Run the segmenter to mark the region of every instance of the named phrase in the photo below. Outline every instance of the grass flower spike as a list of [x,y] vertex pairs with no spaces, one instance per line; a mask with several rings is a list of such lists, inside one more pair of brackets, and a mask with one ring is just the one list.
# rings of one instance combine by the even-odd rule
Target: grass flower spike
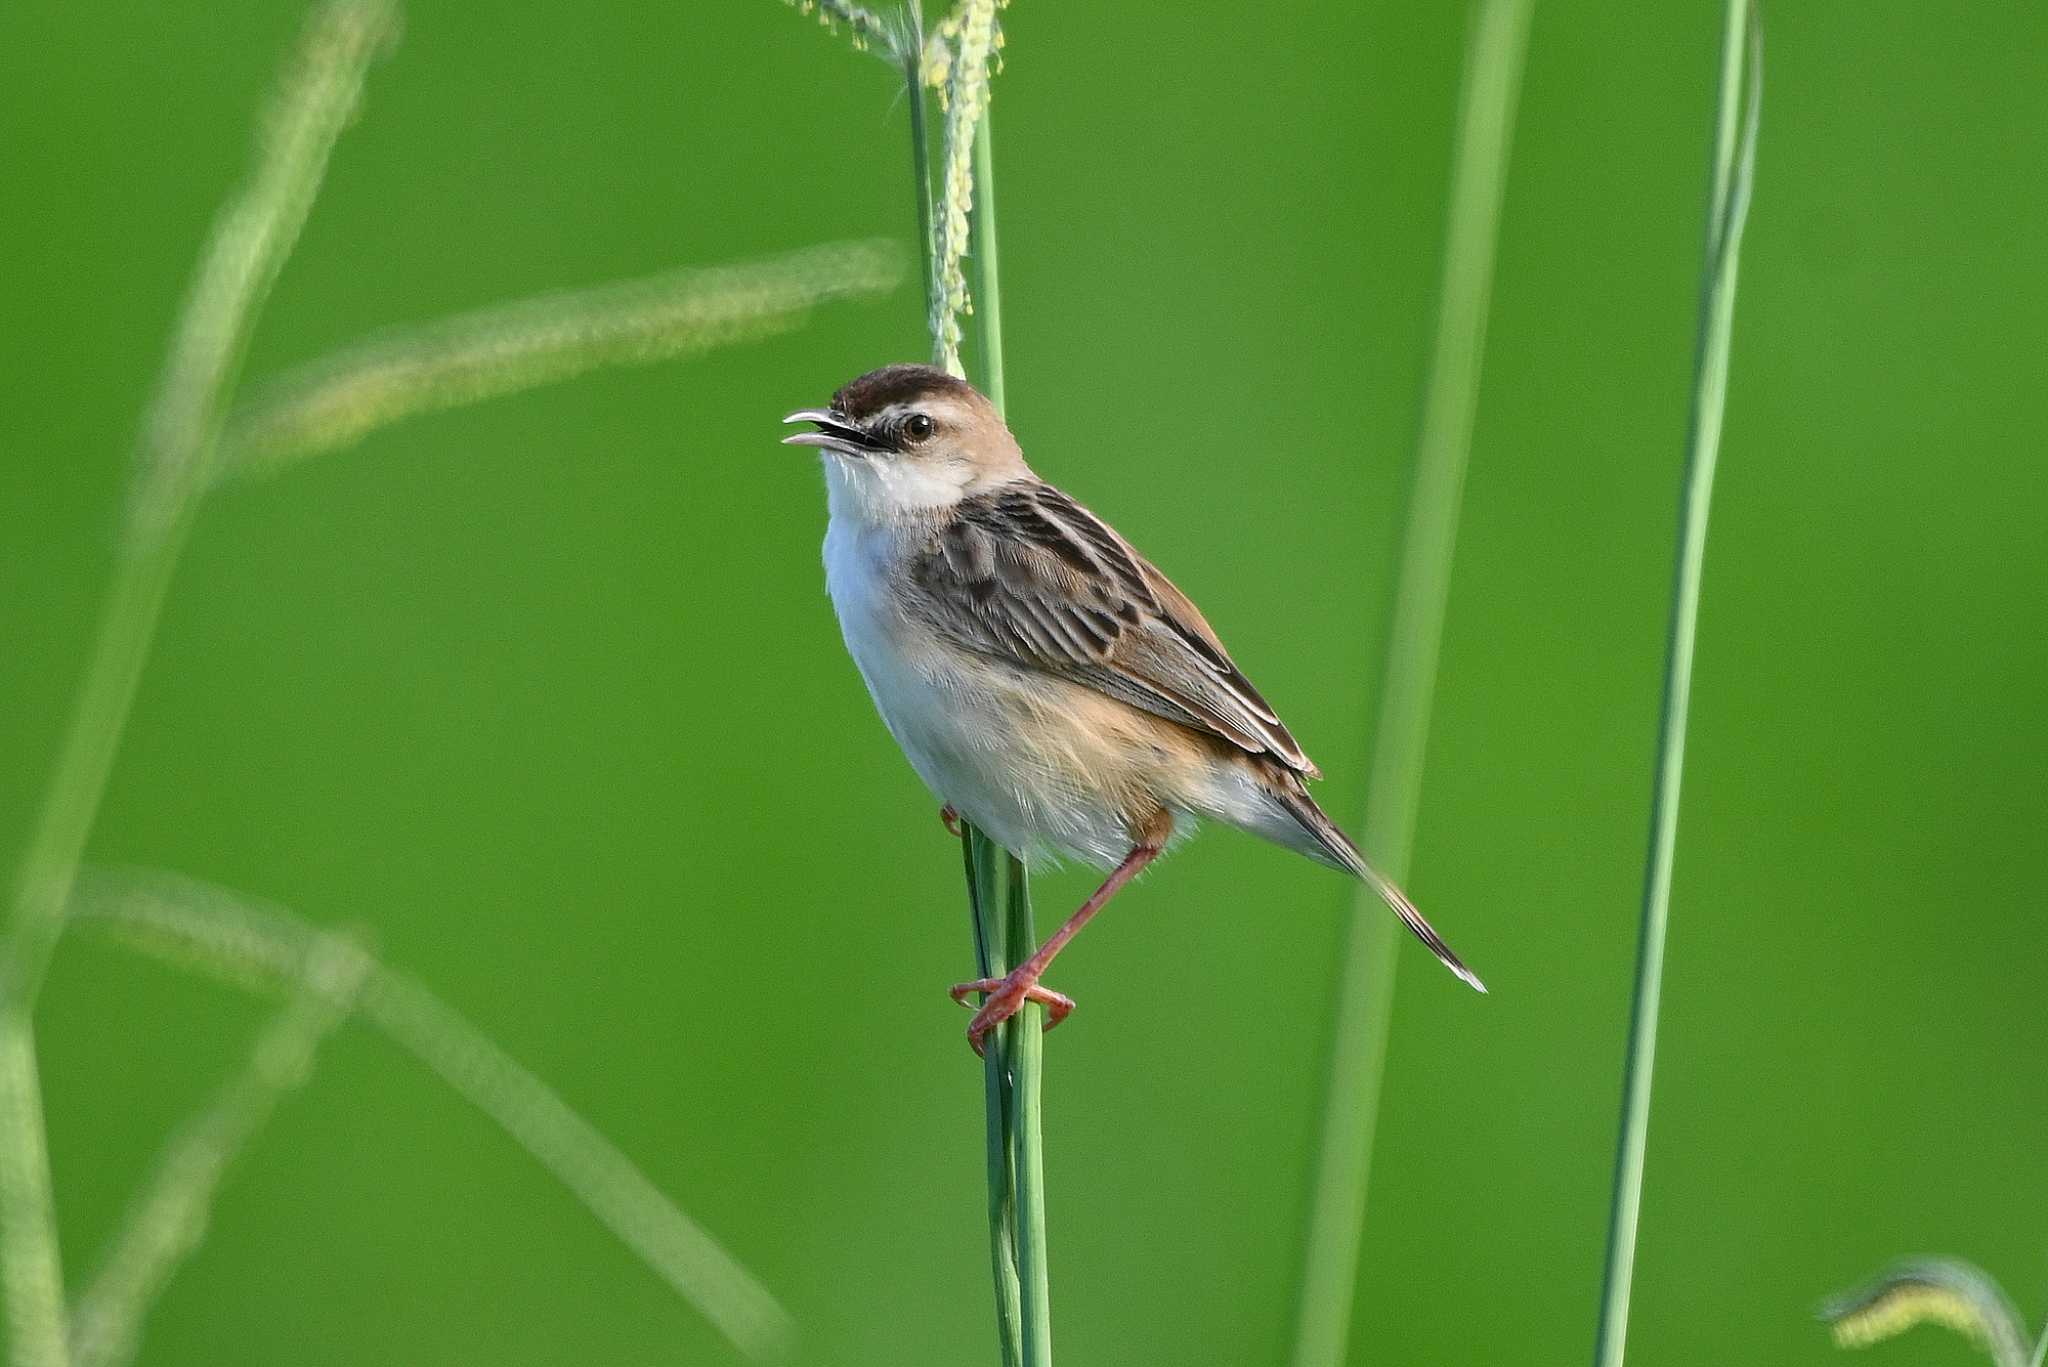
[[2043,1353],[2048,1353],[2048,1330],[2044,1332],[2038,1349],[2031,1349],[2019,1315],[1996,1282],[1978,1267],[1958,1259],[1928,1258],[1902,1261],[1866,1285],[1831,1299],[1819,1307],[1818,1316],[1829,1325],[1837,1346],[1857,1349],[1893,1338],[1921,1324],[1939,1324],[1966,1338],[1989,1356],[1996,1367],[2039,1367]]

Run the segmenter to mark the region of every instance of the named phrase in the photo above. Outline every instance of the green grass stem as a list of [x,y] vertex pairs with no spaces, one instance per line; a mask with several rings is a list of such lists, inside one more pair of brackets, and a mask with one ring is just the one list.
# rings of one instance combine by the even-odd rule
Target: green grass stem
[[[960,315],[974,312],[979,385],[1001,412],[1006,403],[989,105],[989,71],[997,35],[993,0],[972,0],[947,17],[926,46],[905,61],[911,104],[910,129],[934,364],[962,374]],[[1042,1136],[1043,1009],[1033,1002],[990,1035],[983,1065],[991,1257],[1000,1359],[1005,1367],[1049,1367],[1051,1359]],[[963,820],[963,853],[978,974],[995,978],[1030,956],[1036,946],[1026,870],[1021,863]],[[941,86],[945,108],[945,172],[933,186],[929,124],[922,107],[926,80]]]
[[1618,1367],[1623,1362],[1643,1178],[1691,679],[1708,518],[1725,406],[1740,244],[1751,193],[1760,110],[1762,69],[1761,32],[1752,0],[1727,0],[1690,415],[1639,942],[1595,1362],[1598,1367]]
[[61,929],[63,909],[121,737],[178,554],[215,460],[221,428],[254,323],[308,215],[334,143],[355,112],[369,61],[395,34],[396,10],[390,0],[333,0],[316,11],[265,125],[252,177],[218,218],[181,313],[162,378],[141,439],[126,536],[91,661],[16,886],[0,979],[0,1010],[14,1011],[32,1002]]
[[217,450],[220,429],[256,319],[310,211],[334,144],[355,112],[370,62],[396,35],[393,0],[331,0],[314,11],[264,123],[251,176],[218,217],[184,303],[141,439],[120,553],[89,662],[13,890],[0,955],[0,1075],[10,1103],[0,1127],[0,1276],[5,1279],[12,1360],[17,1367],[60,1367],[69,1360],[67,1320],[34,1054],[33,1004],[58,941],[79,862],[101,801],[176,564]]
[[922,8],[913,0],[908,11],[912,31],[901,48],[908,103],[918,246],[920,256],[925,316],[931,318],[937,311],[936,246],[933,228],[933,198],[927,109],[924,92]]
[[[1498,230],[1516,102],[1531,16],[1532,0],[1484,0],[1475,14],[1466,57],[1447,217],[1443,279],[1369,769],[1364,848],[1397,881],[1405,880],[1411,855],[1456,534],[1476,410]],[[1391,1013],[1400,928],[1369,890],[1360,889],[1347,927],[1334,1008],[1333,1035],[1293,1352],[1293,1367],[1337,1367],[1346,1360]]]
[[[985,1123],[989,1225],[999,1350],[1003,1367],[1017,1367],[1022,1359],[1022,1288],[1018,1270],[1011,1109],[1013,1091],[1007,1055],[1008,1031],[993,1039],[984,1066]],[[978,977],[1000,976],[1008,960],[1008,871],[1005,852],[968,823],[962,822],[962,848],[970,900],[971,923]]]
[[45,1121],[33,1032],[24,1027],[0,1031],[0,1202],[8,1217],[0,1229],[0,1256],[6,1272],[5,1321],[11,1367],[63,1367],[68,1361],[68,1336],[59,1241],[55,1227]]
[[[760,1361],[784,1358],[794,1340],[794,1324],[769,1292],[706,1231],[671,1202],[634,1164],[562,1098],[416,979],[365,956],[360,983],[347,996],[362,1019],[422,1063],[508,1134],[651,1269],[747,1355]],[[80,922],[105,930],[131,948],[254,991],[290,995],[306,990],[339,991],[349,978],[333,972],[307,972],[322,965],[318,945],[330,937],[283,908],[205,883],[169,874],[93,869],[79,880],[71,911]]]
[[[992,1051],[994,1081],[1009,1090],[1003,1114],[1014,1210],[1011,1223],[1020,1298],[1020,1350],[1023,1367],[1049,1367],[1051,1360],[1049,1267],[1046,1250],[1042,1116],[1044,1009],[1032,1002],[1002,1028],[1004,1048]],[[1000,286],[990,119],[985,102],[974,138],[974,194],[971,262],[981,386],[1000,412],[1005,410],[1006,394],[1001,333]],[[984,839],[979,852],[992,862],[1000,853],[1003,861],[1004,902],[1001,923],[989,928],[1002,934],[1007,967],[1025,961],[1037,948],[1027,872],[1021,860],[1001,852]]]
[[[1014,1206],[1013,1233],[1020,1291],[1021,1360],[1025,1367],[1049,1367],[1051,1360],[1051,1322],[1043,1154],[1042,1100],[1044,1044],[1043,1007],[1031,1002],[1004,1027],[1007,1035],[1002,1053],[1011,1095],[1006,1114]],[[1006,922],[1009,937],[1008,962],[1015,966],[1035,951],[1027,873],[1021,861],[1006,855],[1008,908]]]
[[285,1096],[308,1081],[317,1049],[350,1014],[371,961],[346,935],[311,935],[284,1004],[256,1038],[242,1067],[221,1086],[211,1103],[167,1142],[147,1187],[132,1204],[96,1274],[75,1305],[71,1329],[72,1358],[77,1367],[126,1367],[137,1355],[145,1316],[178,1268],[203,1240],[218,1187],[233,1162],[247,1149]]
[[991,112],[985,108],[976,131],[974,163],[976,205],[973,217],[972,257],[977,275],[974,293],[976,330],[983,388],[1000,413],[1007,410],[999,280],[996,196],[992,157]]

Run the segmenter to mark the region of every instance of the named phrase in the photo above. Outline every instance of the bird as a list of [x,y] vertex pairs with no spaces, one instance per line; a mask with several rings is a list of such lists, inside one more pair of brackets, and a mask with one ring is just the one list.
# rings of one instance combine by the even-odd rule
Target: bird
[[883,721],[956,833],[961,816],[1029,866],[1072,859],[1107,871],[1107,878],[1028,959],[1004,974],[954,985],[953,999],[984,998],[966,1032],[980,1055],[990,1032],[1032,1000],[1044,1006],[1048,1030],[1072,1012],[1073,1000],[1041,983],[1050,962],[1117,892],[1204,819],[1240,829],[1362,879],[1451,972],[1477,990],[1486,990],[1393,880],[1383,875],[1311,797],[1306,783],[1321,774],[1272,707],[1243,674],[1192,600],[1109,524],[1034,472],[998,409],[967,381],[934,366],[893,363],[839,387],[827,408],[793,411],[783,421],[810,425],[783,442],[822,453],[829,517],[823,552],[827,586],[845,643]]

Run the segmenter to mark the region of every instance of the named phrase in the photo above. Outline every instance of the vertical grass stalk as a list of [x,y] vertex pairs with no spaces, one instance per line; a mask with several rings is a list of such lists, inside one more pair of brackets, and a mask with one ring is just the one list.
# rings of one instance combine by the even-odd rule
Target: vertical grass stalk
[[1006,389],[1002,335],[995,188],[992,161],[990,114],[985,108],[976,131],[974,158],[975,202],[972,249],[976,272],[974,295],[982,388],[999,411],[1007,415]]
[[[1011,1071],[1006,1057],[1011,1037],[1005,1028],[991,1040],[984,1066],[985,1122],[989,1224],[999,1349],[1003,1367],[1020,1367],[1022,1360],[1022,1291],[1017,1262],[1016,1215],[1013,1175]],[[978,976],[995,977],[1006,971],[1009,940],[1007,925],[1008,871],[1005,852],[963,820],[962,841]]]
[[911,31],[902,42],[904,73],[908,101],[919,251],[923,269],[923,294],[926,318],[933,316],[937,308],[937,294],[933,221],[933,202],[922,47],[924,38],[920,4],[913,0],[909,8]]
[[[910,127],[934,364],[962,375],[960,314],[974,312],[979,386],[1002,412],[1006,399],[1000,324],[1000,295],[988,103],[990,66],[1000,41],[993,0],[970,0],[945,19],[926,46],[916,6],[911,6],[912,40],[902,45],[911,102]],[[1004,1367],[1050,1367],[1050,1321],[1043,1199],[1041,1103],[1043,1008],[1029,1003],[989,1036],[984,1063],[986,1146],[991,1255],[1000,1357]],[[977,968],[982,977],[999,977],[1037,948],[1024,864],[963,820],[962,839]],[[926,85],[938,86],[945,112],[944,172],[934,190],[930,138],[922,102]],[[971,292],[962,262],[973,271]]]
[[[1020,1298],[1020,1350],[1023,1367],[1049,1367],[1051,1360],[1049,1269],[1046,1247],[1042,1123],[1043,1007],[1030,1003],[1003,1027],[1002,1049],[991,1053],[991,1082],[1009,1091],[1004,1115],[1013,1208],[1011,1224]],[[1003,358],[995,196],[989,111],[984,107],[975,132],[973,230],[974,299],[981,386],[999,411],[1007,413]],[[1004,854],[1004,902],[1001,924],[1007,965],[1013,966],[1030,957],[1037,947],[1026,868],[1016,857]],[[983,838],[982,854],[992,860],[999,851]]]
[[1761,32],[1752,0],[1728,0],[1722,51],[1693,388],[1668,643],[1638,952],[1600,1316],[1594,1359],[1598,1367],[1618,1367],[1623,1362],[1643,1175],[1690,688],[1707,524],[1725,404],[1740,242],[1750,200],[1760,109],[1762,67]]
[[68,1336],[59,1241],[55,1227],[44,1118],[33,1033],[24,1016],[21,1027],[0,1031],[0,1208],[7,1216],[0,1224],[0,1265],[5,1271],[5,1319],[10,1367],[63,1367],[68,1361]]
[[[1447,220],[1444,273],[1369,771],[1364,847],[1394,879],[1405,880],[1411,852],[1456,534],[1479,386],[1501,202],[1533,0],[1486,0],[1476,12],[1466,57]],[[1348,924],[1334,1011],[1334,1028],[1293,1353],[1293,1367],[1335,1367],[1346,1360],[1394,985],[1398,927],[1369,891],[1361,890]]]

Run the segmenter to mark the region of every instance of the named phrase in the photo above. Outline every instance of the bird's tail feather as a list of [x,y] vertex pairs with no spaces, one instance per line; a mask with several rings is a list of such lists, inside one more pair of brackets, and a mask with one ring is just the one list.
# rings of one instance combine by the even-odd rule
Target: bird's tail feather
[[1317,849],[1310,852],[1364,880],[1446,967],[1480,993],[1488,991],[1483,981],[1460,960],[1397,884],[1369,863],[1352,840],[1328,817],[1305,790],[1293,789],[1276,794],[1287,810],[1316,843]]

